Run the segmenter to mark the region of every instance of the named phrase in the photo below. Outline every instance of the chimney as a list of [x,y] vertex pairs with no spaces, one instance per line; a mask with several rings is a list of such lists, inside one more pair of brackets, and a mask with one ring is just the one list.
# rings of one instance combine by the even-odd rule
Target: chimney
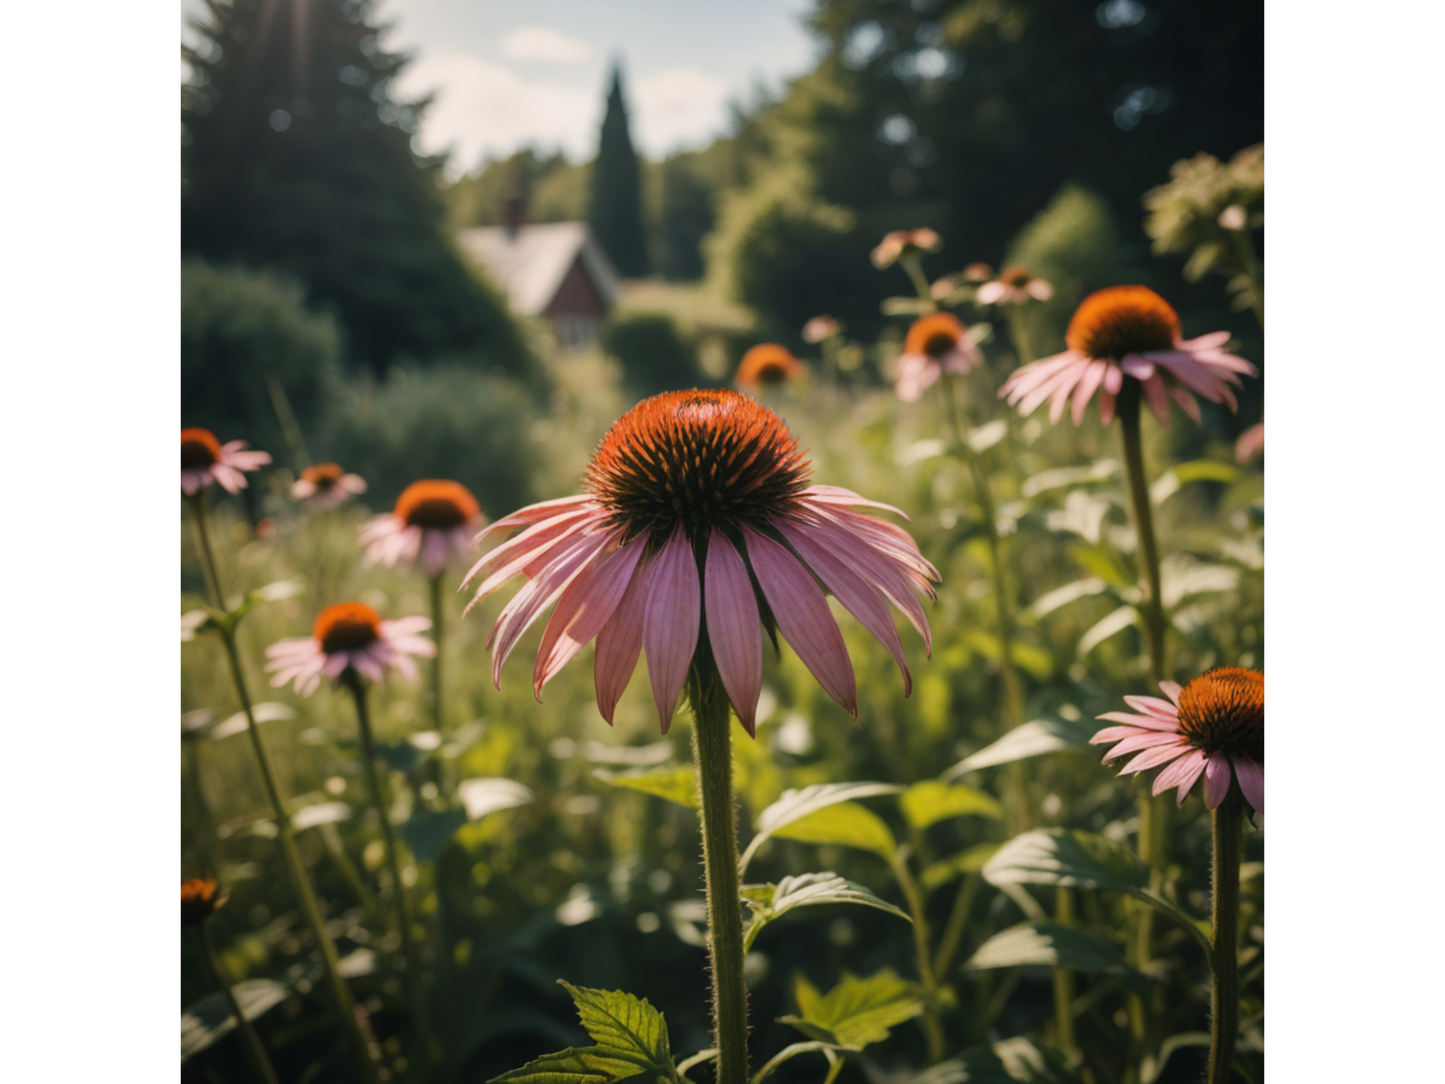
[[515,191],[505,198],[503,212],[504,225],[509,239],[515,239],[527,217],[527,198],[525,194],[519,191]]

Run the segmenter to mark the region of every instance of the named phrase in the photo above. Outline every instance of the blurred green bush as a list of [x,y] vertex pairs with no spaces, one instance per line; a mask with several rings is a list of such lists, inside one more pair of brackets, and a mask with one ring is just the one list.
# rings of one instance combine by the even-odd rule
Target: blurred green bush
[[334,318],[307,310],[300,285],[270,273],[214,266],[195,258],[181,263],[181,424],[211,428],[222,441],[242,437],[276,455],[286,446],[276,400],[284,395],[281,410],[291,409],[304,433],[317,424],[334,398],[339,382],[342,337]]
[[669,390],[690,388],[712,383],[702,373],[695,350],[684,337],[673,317],[661,312],[635,312],[616,316],[605,325],[601,334],[601,345],[607,354],[617,359],[622,369],[622,382],[627,392],[639,399]]

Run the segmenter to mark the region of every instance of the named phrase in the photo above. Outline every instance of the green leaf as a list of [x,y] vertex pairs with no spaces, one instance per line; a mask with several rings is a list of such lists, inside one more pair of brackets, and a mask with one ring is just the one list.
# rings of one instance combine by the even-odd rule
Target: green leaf
[[466,812],[466,820],[477,821],[490,814],[529,803],[535,799],[535,794],[530,788],[516,781],[501,777],[475,777],[462,780],[456,786],[457,795]]
[[459,827],[467,823],[467,816],[462,810],[452,809],[437,812],[418,806],[402,827],[403,836],[417,863],[433,862]]
[[924,301],[915,297],[895,296],[883,299],[880,305],[881,312],[885,315],[908,315],[917,316],[931,310],[933,303],[929,301]]
[[1053,489],[1072,487],[1086,483],[1106,480],[1120,473],[1121,465],[1117,460],[1103,458],[1086,467],[1071,467],[1051,469],[1035,474],[1024,481],[1020,493],[1025,498],[1031,498]]
[[822,872],[785,877],[778,884],[750,885],[742,887],[742,897],[752,910],[745,931],[745,948],[750,948],[757,935],[766,924],[797,907],[837,903],[851,903],[871,907],[912,921],[906,912],[878,897],[867,888],[831,872]]
[[[850,1051],[857,1049],[819,1041],[809,1041],[789,1045],[772,1058],[752,1077],[751,1084],[761,1084],[781,1065],[792,1058],[804,1053],[821,1052],[828,1060],[830,1069],[838,1063],[839,1052]],[[829,1079],[833,1078],[830,1071]]]
[[1041,617],[1079,599],[1100,594],[1108,590],[1108,585],[1102,578],[1090,576],[1059,587],[1036,599],[1028,609],[1034,616]]
[[1081,659],[1097,646],[1126,628],[1139,623],[1137,611],[1130,605],[1125,605],[1113,611],[1094,625],[1081,636],[1077,645],[1077,654]]
[[952,785],[936,780],[926,780],[910,787],[901,797],[901,805],[906,818],[913,827],[922,830],[944,820],[967,815],[976,815],[1002,819],[1003,811],[997,800],[984,792],[968,786]]
[[[181,1060],[184,1061],[208,1048],[236,1027],[236,1021],[223,994],[218,991],[199,1000],[181,1014]],[[270,979],[251,979],[234,984],[231,988],[243,1015],[249,1020],[255,1020],[291,995],[291,987]]]
[[1000,419],[996,419],[974,429],[967,435],[966,442],[973,452],[980,454],[1002,441],[1008,432],[1008,423]]
[[656,769],[636,768],[620,771],[612,771],[600,768],[593,770],[594,777],[610,785],[634,790],[659,797],[690,809],[696,809],[698,805],[696,776],[694,768],[689,766]]
[[955,1057],[939,1063],[909,1078],[908,1084],[1043,1084],[1074,1084],[1081,1078],[1057,1052],[1037,1046],[1026,1037],[1019,1036],[990,1045],[971,1048]]
[[852,802],[844,802],[825,808],[782,826],[774,831],[773,836],[811,843],[850,846],[877,854],[888,861],[897,849],[897,841],[885,822],[876,814],[862,806]]
[[1069,548],[1069,556],[1083,571],[1101,579],[1111,586],[1121,589],[1133,587],[1136,583],[1135,579],[1120,562],[1116,553],[1110,548],[1077,544]]
[[936,1064],[914,1075],[908,1080],[908,1084],[1017,1084],[1016,1079],[1008,1073],[1002,1061],[989,1046],[970,1049],[955,1057]]
[[926,888],[933,890],[965,874],[979,871],[1003,846],[999,843],[989,842],[972,846],[950,857],[931,864],[922,873],[921,880]]
[[788,1023],[812,1038],[827,1043],[858,1048],[887,1039],[891,1028],[921,1014],[925,1010],[920,984],[898,978],[891,970],[885,970],[865,979],[848,976],[825,995],[820,995],[801,974],[795,980],[795,994],[799,1007],[799,1015],[780,1017],[780,1022]]
[[1060,967],[1082,972],[1123,972],[1126,967],[1125,962],[1114,946],[1104,939],[1088,932],[1047,922],[1026,922],[995,934],[977,949],[967,966],[980,970],[1022,966],[1039,966]]
[[1244,473],[1234,464],[1220,461],[1196,460],[1175,465],[1163,472],[1150,488],[1151,501],[1157,506],[1176,493],[1183,485],[1199,481],[1214,481],[1228,484],[1237,481]]
[[816,784],[799,790],[788,790],[775,802],[762,811],[758,819],[757,832],[740,859],[739,872],[744,872],[758,848],[780,828],[835,804],[871,796],[900,793],[902,786],[870,782]]
[[588,1048],[572,1048],[549,1054],[493,1079],[528,1084],[603,1084],[626,1080],[634,1084],[671,1084],[676,1078],[663,1016],[644,999],[638,999],[621,991],[606,991],[577,987],[561,981],[575,1002],[583,1028],[598,1045]]
[[974,753],[945,772],[942,779],[950,780],[979,769],[1018,761],[1063,750],[1082,750],[1088,748],[1090,734],[1078,727],[1058,720],[1034,720],[1018,726],[993,743]]

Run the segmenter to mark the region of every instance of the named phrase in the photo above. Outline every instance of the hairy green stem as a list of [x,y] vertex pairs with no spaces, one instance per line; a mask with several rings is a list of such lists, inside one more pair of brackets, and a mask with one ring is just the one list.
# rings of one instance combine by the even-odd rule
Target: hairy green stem
[[714,668],[702,674],[699,662],[705,655],[710,664],[710,650],[704,645],[697,653],[688,684],[694,712],[693,745],[701,816],[712,985],[714,1045],[717,1051],[716,1084],[745,1084],[748,1079],[747,1027],[747,994],[744,978],[744,947],[730,741],[731,716],[728,699]]
[[938,1010],[937,990],[938,986],[932,963],[930,936],[923,899],[901,853],[896,850],[888,861],[904,895],[910,913],[918,967],[925,994],[923,1025],[929,1048],[929,1064],[936,1064],[944,1058],[944,1036]]
[[431,695],[435,729],[442,734],[446,733],[443,720],[444,710],[442,674],[443,664],[444,625],[442,579],[445,573],[441,572],[430,579],[430,597],[432,613],[432,630],[436,653],[433,661]]
[[1153,523],[1152,508],[1143,459],[1141,432],[1142,387],[1138,380],[1126,376],[1117,401],[1117,412],[1121,423],[1126,471],[1137,535],[1142,597],[1140,607],[1146,628],[1152,682],[1156,685],[1166,677],[1165,644],[1165,623],[1162,605],[1159,555]]
[[213,984],[219,987],[237,1024],[238,1029],[241,1035],[246,1056],[257,1079],[267,1084],[277,1084],[276,1074],[264,1047],[250,1022],[243,1013],[230,984],[226,978],[205,931],[205,925],[202,921],[193,927],[206,968]]
[[363,766],[373,802],[381,824],[385,858],[391,880],[393,915],[400,942],[400,948],[415,1026],[426,1058],[433,1064],[440,1060],[441,1052],[430,1026],[425,1001],[425,992],[411,926],[397,845],[378,771],[374,739],[370,722],[365,685],[355,670],[348,668],[343,675],[343,681],[353,694],[362,749]]
[[1242,804],[1237,788],[1232,788],[1222,804],[1211,812],[1213,843],[1211,932],[1212,964],[1210,1049],[1206,1077],[1207,1084],[1225,1084],[1229,1081],[1238,1028],[1238,959],[1241,855],[1242,849]]
[[[297,850],[291,826],[254,713],[232,627],[224,623],[219,628],[236,690],[247,720],[247,728],[276,824],[278,842],[288,876],[305,920],[322,953],[327,982],[341,1019],[343,1029],[355,1050],[360,1080],[365,1084],[381,1084],[378,1072],[348,989],[339,972],[339,958],[333,941],[326,931],[319,907]],[[192,504],[202,558],[215,605],[220,608],[221,590],[205,527],[204,505],[197,495]]]

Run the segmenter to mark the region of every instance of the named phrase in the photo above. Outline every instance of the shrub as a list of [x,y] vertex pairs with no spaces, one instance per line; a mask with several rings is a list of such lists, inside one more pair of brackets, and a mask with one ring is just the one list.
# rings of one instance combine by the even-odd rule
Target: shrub
[[622,368],[622,381],[627,391],[639,399],[665,391],[690,388],[710,383],[700,369],[695,350],[683,337],[674,319],[665,313],[642,312],[620,315],[609,321],[602,331],[601,344],[607,353],[618,360]]

